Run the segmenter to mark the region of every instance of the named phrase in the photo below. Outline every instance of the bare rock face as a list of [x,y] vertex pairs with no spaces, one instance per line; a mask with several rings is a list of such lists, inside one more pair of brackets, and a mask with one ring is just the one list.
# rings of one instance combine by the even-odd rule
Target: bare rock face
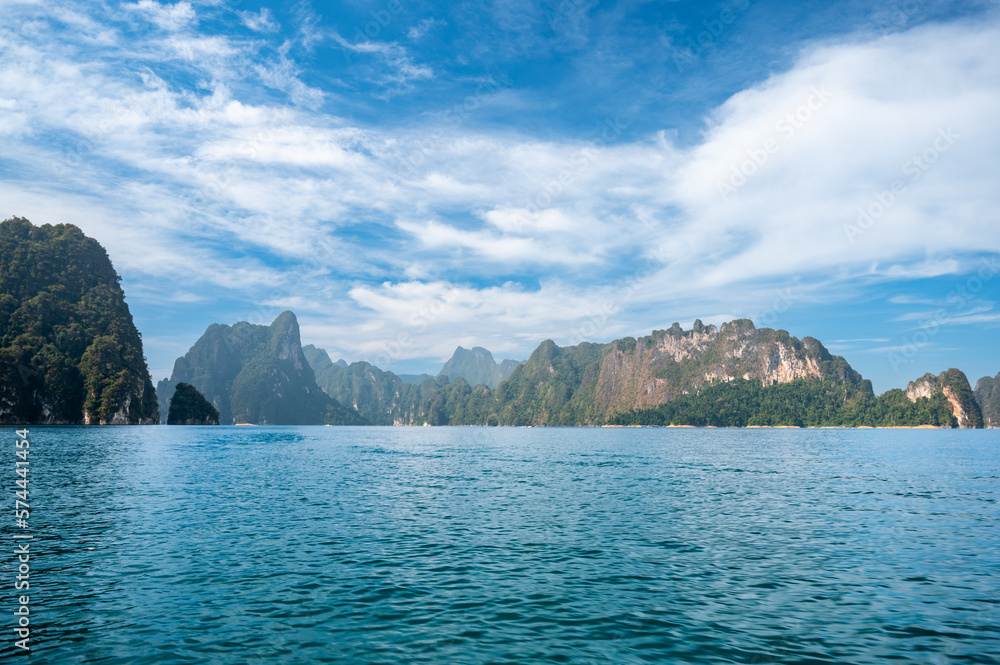
[[841,358],[832,356],[819,341],[808,337],[800,340],[783,331],[757,327],[746,319],[725,323],[719,328],[696,321],[690,330],[683,330],[679,324],[637,339],[625,338],[606,344],[585,344],[562,348],[547,340],[497,390],[501,408],[501,422],[505,422],[516,413],[530,413],[534,424],[598,423],[617,413],[656,407],[714,382],[728,382],[738,379],[758,381],[763,385],[786,383],[800,379],[825,379],[852,384],[870,392],[870,385]]
[[937,381],[937,377],[929,373],[923,377],[909,383],[905,391],[907,397],[911,402],[915,402],[920,398],[930,398],[938,391]]
[[921,398],[933,398],[938,395],[943,395],[959,428],[983,428],[984,423],[982,410],[973,392],[966,375],[958,369],[952,368],[937,376],[929,373],[908,384],[905,393],[907,397],[912,403]]
[[[631,409],[651,408],[674,399],[677,395],[695,390],[714,382],[738,379],[759,381],[763,385],[789,382],[805,378],[823,378],[823,363],[834,359],[817,340],[810,338],[800,341],[784,332],[757,328],[748,320],[739,320],[723,324],[721,330],[696,320],[691,331],[683,331],[678,323],[665,331],[657,331],[632,343],[631,338],[613,342],[601,365],[596,394],[598,413],[605,417]],[[851,377],[861,380],[859,375]]]

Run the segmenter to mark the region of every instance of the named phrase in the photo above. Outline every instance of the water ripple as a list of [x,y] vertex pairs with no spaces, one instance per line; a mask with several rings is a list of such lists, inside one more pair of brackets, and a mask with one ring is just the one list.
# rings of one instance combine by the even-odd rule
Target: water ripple
[[33,665],[184,663],[616,663],[1000,663],[1000,432],[381,428],[35,428],[33,462]]

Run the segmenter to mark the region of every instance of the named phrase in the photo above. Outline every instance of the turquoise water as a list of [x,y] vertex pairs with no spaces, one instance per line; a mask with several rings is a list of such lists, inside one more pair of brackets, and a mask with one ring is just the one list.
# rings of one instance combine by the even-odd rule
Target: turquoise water
[[[999,663],[1000,644],[1000,432],[922,431],[402,428],[147,428],[34,428],[31,432],[32,632],[30,658],[14,655],[14,556],[4,556],[5,662],[138,664],[154,663]],[[5,484],[13,495],[14,431],[7,429]],[[2,535],[12,543],[13,497]]]

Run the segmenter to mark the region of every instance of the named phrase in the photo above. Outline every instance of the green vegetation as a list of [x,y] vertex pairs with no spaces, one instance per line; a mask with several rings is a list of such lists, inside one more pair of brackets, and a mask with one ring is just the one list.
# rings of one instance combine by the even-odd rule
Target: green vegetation
[[159,419],[156,397],[142,350],[141,337],[135,327],[117,275],[105,250],[94,240],[85,236],[79,228],[69,224],[34,226],[23,218],[13,218],[0,223],[0,424],[151,424]]
[[348,366],[332,363],[326,351],[307,345],[303,350],[308,361],[315,371],[318,384],[333,398],[345,404],[356,404],[360,416],[370,423],[377,425],[421,425],[425,423],[432,425],[459,425],[486,424],[495,401],[489,388],[484,385],[472,386],[461,377],[451,381],[444,375],[415,384],[406,383],[394,374],[375,367],[366,362],[356,362]]
[[313,371],[302,352],[297,320],[292,312],[286,310],[269,326],[253,325],[244,321],[231,326],[212,324],[184,357],[176,361],[171,379],[161,381],[156,388],[162,404],[169,400],[178,384],[182,382],[193,385],[218,408],[221,424],[241,423],[283,425],[317,425],[321,424],[354,425],[366,423],[355,410],[343,407],[318,387]]
[[966,415],[965,422],[961,423],[965,428],[984,428],[983,414],[974,393],[965,374],[958,369],[952,368],[942,373],[937,379],[939,388],[944,392],[945,396],[955,400],[961,413]]
[[738,379],[713,384],[696,393],[682,395],[675,400],[651,409],[635,410],[615,416],[608,423],[618,425],[679,425],[727,427],[774,426],[818,427],[823,426],[875,427],[928,425],[954,427],[958,424],[949,407],[945,396],[941,393],[911,401],[902,390],[892,390],[876,398],[870,391],[828,381],[800,379],[787,383],[763,386],[758,382]]
[[164,417],[170,423],[489,425],[618,425],[811,426],[983,426],[1000,424],[1000,379],[982,378],[973,392],[964,374],[957,369],[922,377],[906,388],[875,397],[870,386],[843,358],[831,355],[816,338],[796,339],[783,330],[759,329],[743,318],[717,328],[697,322],[686,332],[678,324],[643,337],[561,348],[548,339],[524,362],[496,363],[487,349],[458,350],[437,378],[410,383],[366,363],[333,363],[324,350],[300,346],[298,322],[292,312],[284,312],[270,325],[212,325],[175,367],[171,379],[164,379],[154,393],[136,330],[117,275],[104,249],[73,225],[35,226],[17,217],[0,223],[0,424],[148,424]]
[[832,356],[816,338],[796,339],[783,330],[756,329],[749,320],[722,325],[720,332],[697,321],[692,331],[684,331],[677,325],[638,339],[627,338],[606,344],[585,343],[564,349],[548,339],[494,391],[483,385],[472,387],[463,378],[448,382],[446,375],[416,385],[404,384],[397,376],[362,362],[345,366],[332,363],[325,351],[306,346],[306,355],[322,388],[341,402],[355,404],[362,415],[372,424],[493,425],[594,425],[795,426],[976,426],[979,411],[964,375],[958,369],[920,379],[931,396],[911,399],[904,390],[892,390],[876,398],[870,385],[842,357]]
[[189,384],[181,382],[177,384],[170,403],[167,419],[167,425],[219,425],[219,412],[198,390]]
[[511,376],[496,388],[496,418],[499,425],[570,425],[591,424],[604,421],[597,412],[596,399],[601,362],[611,345],[583,343],[573,347],[560,348],[552,340],[546,340],[532,354],[528,361],[516,369]]

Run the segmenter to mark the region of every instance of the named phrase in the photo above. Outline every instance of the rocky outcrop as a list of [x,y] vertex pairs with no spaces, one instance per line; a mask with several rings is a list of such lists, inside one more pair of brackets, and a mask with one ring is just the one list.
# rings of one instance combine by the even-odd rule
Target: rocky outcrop
[[995,377],[983,377],[977,383],[974,392],[975,398],[981,409],[984,421],[984,426],[990,428],[1000,428],[1000,373]]
[[[364,361],[349,364],[333,363],[325,350],[308,345],[304,350],[305,356],[316,374],[317,382],[326,393],[343,404],[353,406],[368,423],[375,425],[395,425],[444,424],[456,416],[462,420],[455,424],[471,424],[479,420],[465,409],[470,401],[480,403],[489,401],[489,391],[482,386],[472,389],[464,379],[449,380],[443,375],[414,384],[406,382],[392,372],[382,370]],[[445,404],[461,407],[461,413],[449,412]]]
[[720,329],[696,320],[691,330],[683,330],[679,324],[640,338],[625,338],[606,344],[585,344],[562,348],[547,340],[496,391],[501,424],[597,424],[618,413],[651,408],[714,383],[744,379],[767,385],[787,383],[803,378],[841,383],[860,393],[871,394],[871,386],[843,358],[832,356],[818,340],[807,337],[800,340],[789,335],[786,331],[756,328],[752,322],[744,319],[723,324]]
[[918,379],[909,383],[905,391],[906,397],[913,403],[922,398],[930,399],[942,394],[959,428],[973,429],[984,427],[983,413],[966,376],[962,371],[952,368],[937,376],[929,373]]
[[219,425],[219,413],[211,403],[206,400],[202,394],[189,384],[183,382],[176,385],[175,390],[171,398],[166,425]]

